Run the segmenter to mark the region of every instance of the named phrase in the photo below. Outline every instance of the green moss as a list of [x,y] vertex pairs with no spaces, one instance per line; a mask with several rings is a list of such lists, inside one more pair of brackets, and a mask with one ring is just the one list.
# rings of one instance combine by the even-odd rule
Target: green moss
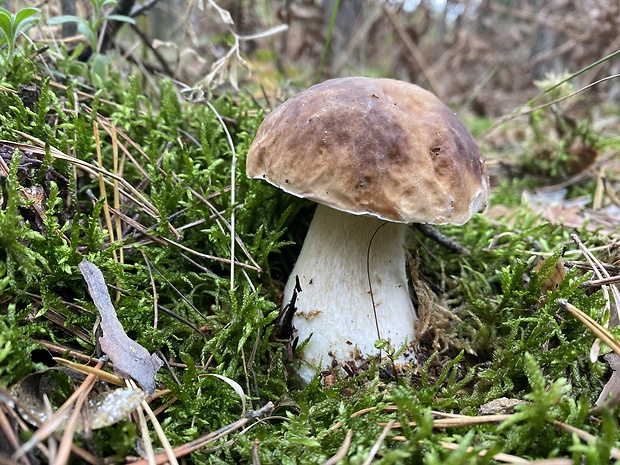
[[[26,143],[16,130],[44,140],[43,165],[18,177],[20,158],[16,153],[3,189],[0,228],[0,381],[6,387],[42,366],[31,357],[36,337],[91,354],[95,353],[94,327],[97,313],[76,265],[85,256],[103,270],[122,324],[132,338],[177,364],[171,373],[162,368],[157,380],[177,397],[159,418],[175,447],[239,419],[243,413],[240,398],[228,384],[207,374],[223,375],[241,385],[253,410],[272,400],[277,406],[273,416],[192,455],[193,463],[251,463],[255,439],[261,463],[322,463],[337,452],[350,429],[353,433],[344,463],[362,463],[390,419],[401,423],[380,445],[376,463],[488,463],[498,451],[535,459],[562,456],[593,463],[607,463],[611,447],[619,444],[613,412],[606,412],[597,423],[587,415],[608,375],[606,365],[588,360],[594,337],[553,302],[561,296],[600,321],[604,304],[601,292],[587,293],[578,285],[590,276],[573,267],[555,289],[544,287],[566,247],[574,249],[567,230],[547,224],[520,205],[520,190],[533,180],[503,182],[493,193],[493,203],[516,207],[510,225],[478,216],[463,227],[443,226],[439,229],[473,252],[459,256],[417,233],[412,236],[411,251],[419,257],[419,273],[435,293],[435,303],[453,317],[441,334],[442,351],[427,343],[421,369],[389,379],[378,365],[353,379],[337,379],[327,388],[317,378],[304,388],[295,384],[291,366],[285,360],[286,346],[272,339],[281,291],[304,235],[312,207],[260,181],[245,179],[244,157],[263,113],[250,99],[225,94],[211,103],[225,121],[233,145],[210,107],[180,101],[173,83],[162,79],[156,93],[144,94],[137,78],[122,79],[112,73],[95,98],[73,102],[79,79],[69,79],[66,93],[44,79],[36,108],[30,109],[14,94],[0,92],[0,138]],[[93,121],[98,124],[102,164],[108,172],[114,172],[113,140],[103,127],[114,123],[120,151],[119,175],[139,192],[121,198],[121,211],[141,227],[125,229],[122,239],[111,243],[104,216],[105,208],[98,177],[52,156],[52,148],[97,166]],[[481,405],[502,396],[528,401],[506,423],[442,429],[433,428],[433,410],[476,415]],[[131,454],[136,427],[128,422],[83,440],[102,456]],[[32,204],[23,199],[22,187],[42,187],[45,218],[34,222]],[[598,438],[584,443],[553,425],[557,420],[582,429]],[[231,257],[230,220],[235,211],[235,256]],[[580,236],[591,245],[602,243],[600,238],[583,230]],[[106,185],[108,204],[114,207],[113,184]],[[548,260],[537,270],[532,269],[541,253]],[[13,88],[30,77],[13,75]],[[84,104],[83,111],[73,112],[75,104]],[[231,276],[230,258],[238,261]],[[262,270],[255,268],[241,244]],[[443,442],[456,444],[454,451],[443,446]],[[171,397],[154,401],[155,408]],[[230,188],[235,181],[235,205]]]

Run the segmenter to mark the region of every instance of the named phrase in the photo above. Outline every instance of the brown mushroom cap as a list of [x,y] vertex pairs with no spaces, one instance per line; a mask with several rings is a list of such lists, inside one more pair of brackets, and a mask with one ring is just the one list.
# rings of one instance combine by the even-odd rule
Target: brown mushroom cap
[[453,112],[431,93],[415,85],[395,80],[353,77],[329,80],[301,92],[274,110],[261,124],[247,156],[247,175],[252,178],[261,178],[291,194],[318,202],[339,210],[360,215],[367,214],[394,222],[447,223],[463,224],[477,212],[485,210],[488,199],[488,180],[484,161],[472,136]]

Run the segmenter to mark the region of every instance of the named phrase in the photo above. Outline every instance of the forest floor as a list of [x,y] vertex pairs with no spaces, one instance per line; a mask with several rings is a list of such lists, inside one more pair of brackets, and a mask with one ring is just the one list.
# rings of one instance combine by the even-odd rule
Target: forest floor
[[[275,104],[299,90],[267,73],[253,78],[241,92],[231,88],[208,95],[162,76],[148,85],[142,75],[113,71],[102,55],[82,62],[62,48],[38,52],[24,43],[22,54],[1,48],[0,101],[0,463],[153,463],[352,464],[575,463],[602,464],[620,460],[618,357],[620,353],[618,318],[620,151],[617,108],[598,110],[595,119],[574,115],[556,101],[570,94],[569,82],[549,82],[519,116],[495,121],[464,115],[464,121],[480,143],[491,178],[490,207],[463,226],[440,225],[437,230],[461,246],[454,250],[411,227],[408,238],[413,297],[420,319],[415,343],[418,364],[398,369],[389,360],[373,361],[359,373],[320,373],[306,386],[297,379],[293,342],[275,337],[283,289],[307,230],[315,205],[245,176],[245,158],[257,128]],[[144,388],[116,376],[102,352]],[[100,327],[119,337],[116,344],[100,341]],[[135,356],[137,368],[125,362]]]

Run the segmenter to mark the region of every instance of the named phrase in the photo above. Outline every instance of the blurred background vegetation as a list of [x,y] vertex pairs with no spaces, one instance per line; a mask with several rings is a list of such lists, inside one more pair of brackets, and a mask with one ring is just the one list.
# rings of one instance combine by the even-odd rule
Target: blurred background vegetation
[[[149,1],[121,0],[114,13],[138,16],[138,24],[125,26],[120,34],[111,24],[101,46],[104,51],[111,47],[130,60],[140,62],[146,72],[154,74],[164,72],[186,83],[195,83],[209,73],[212,64],[229,52],[231,41],[230,28],[243,37],[256,34],[285,23],[289,30],[266,38],[240,42],[241,52],[251,62],[252,74],[240,72],[240,83],[256,82],[264,84],[286,80],[305,86],[332,77],[356,75],[368,75],[397,78],[418,84],[433,91],[448,103],[469,109],[476,117],[498,117],[524,103],[538,92],[533,81],[545,79],[551,73],[556,75],[579,70],[620,48],[620,6],[617,2],[602,0],[575,2],[568,0],[474,0],[470,1],[436,0],[221,0],[216,4],[229,12],[234,25],[225,23],[209,1],[201,0],[171,0]],[[87,18],[93,13],[90,1],[44,1],[8,0],[4,6],[15,11],[25,6],[40,6],[47,17],[72,14]],[[596,105],[606,102],[619,103],[620,84],[616,79],[594,87],[588,94],[588,105],[593,111]],[[616,59],[586,73],[572,81],[576,88],[588,85],[600,78],[620,72],[620,65]],[[76,35],[75,24],[64,24],[61,31],[53,30],[55,40]],[[41,34],[49,39],[50,30],[41,30]]]

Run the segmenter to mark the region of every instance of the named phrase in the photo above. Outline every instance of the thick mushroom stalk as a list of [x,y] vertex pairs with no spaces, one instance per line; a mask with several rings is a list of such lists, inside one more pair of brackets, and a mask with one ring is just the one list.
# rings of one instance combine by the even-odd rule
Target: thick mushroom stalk
[[[397,350],[404,344],[413,342],[416,316],[408,289],[404,246],[406,224],[389,222],[373,217],[352,215],[319,204],[300,253],[285,289],[284,302],[290,302],[298,279],[301,291],[297,292],[293,322],[300,343],[311,336],[301,355],[303,362],[298,373],[307,383],[315,373],[315,366],[326,368],[336,361],[342,364],[359,366],[362,361],[379,354],[374,342],[379,339],[388,339]],[[413,357],[405,351],[398,361],[405,362]]]

